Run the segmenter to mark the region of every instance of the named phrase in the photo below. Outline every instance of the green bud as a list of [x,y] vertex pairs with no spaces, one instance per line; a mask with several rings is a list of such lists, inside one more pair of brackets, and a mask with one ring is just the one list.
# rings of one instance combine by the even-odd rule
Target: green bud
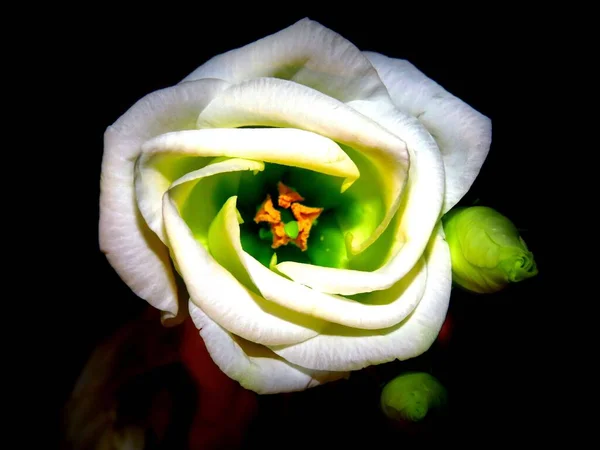
[[446,405],[447,399],[446,389],[442,386],[436,378],[429,374],[421,372],[405,373],[391,380],[382,390],[380,402],[381,408],[385,415],[390,418],[396,420],[407,420],[413,422],[418,422],[425,418],[430,409],[439,409]]
[[536,275],[538,271],[532,254],[527,247],[514,224],[506,217],[489,207],[476,206],[464,208],[455,208],[442,218],[444,229],[451,253],[453,280],[456,284],[467,290],[479,293],[493,293],[501,290],[511,283],[518,282]]

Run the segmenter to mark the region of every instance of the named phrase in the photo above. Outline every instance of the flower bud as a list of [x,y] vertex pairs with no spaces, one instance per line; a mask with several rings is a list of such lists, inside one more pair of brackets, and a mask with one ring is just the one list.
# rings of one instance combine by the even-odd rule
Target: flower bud
[[447,395],[446,390],[439,382],[436,378],[429,374],[421,372],[409,372],[396,377],[387,384],[382,391],[380,402],[381,408],[385,415],[391,419],[402,421],[418,422],[425,418],[430,409],[442,408],[447,403]]
[[444,229],[451,253],[453,282],[465,289],[478,293],[493,293],[501,290],[511,283],[518,282],[536,275],[538,271],[532,254],[527,247],[514,224],[506,217],[489,207],[476,206],[464,208],[455,208],[443,217]]

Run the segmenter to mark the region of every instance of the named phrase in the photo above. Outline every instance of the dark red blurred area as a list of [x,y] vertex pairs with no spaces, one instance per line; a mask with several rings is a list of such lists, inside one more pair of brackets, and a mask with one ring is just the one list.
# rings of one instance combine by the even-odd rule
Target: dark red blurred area
[[255,394],[243,388],[235,381],[226,376],[211,359],[201,338],[191,319],[187,319],[183,325],[183,337],[180,350],[182,362],[196,384],[197,392],[198,407],[193,419],[188,436],[190,448],[238,448],[242,446],[247,429],[252,419],[256,417],[258,406],[257,398]]

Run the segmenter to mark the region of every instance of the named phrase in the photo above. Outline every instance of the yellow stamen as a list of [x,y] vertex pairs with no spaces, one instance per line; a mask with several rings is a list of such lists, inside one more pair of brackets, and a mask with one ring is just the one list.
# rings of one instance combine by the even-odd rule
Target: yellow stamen
[[279,192],[278,201],[278,205],[284,208],[289,208],[291,204],[295,202],[304,201],[304,198],[297,192],[285,185],[281,182],[278,182],[278,194]]
[[323,208],[308,207],[299,203],[291,204],[292,212],[298,223],[299,233],[294,242],[303,252],[307,249],[307,243],[312,225],[322,212]]
[[261,222],[265,222],[273,224],[277,224],[281,222],[281,213],[275,209],[272,201],[270,195],[267,195],[266,200],[265,200],[256,214],[254,220],[257,223]]

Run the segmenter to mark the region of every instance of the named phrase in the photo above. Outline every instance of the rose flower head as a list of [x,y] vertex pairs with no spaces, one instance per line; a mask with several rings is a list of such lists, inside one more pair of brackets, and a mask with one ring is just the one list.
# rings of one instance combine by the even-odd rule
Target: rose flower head
[[451,257],[440,220],[470,188],[488,153],[491,141],[491,121],[433,81],[407,61],[360,50],[337,33],[306,18],[277,33],[210,59],[177,84],[144,96],[106,130],[101,179],[99,243],[109,262],[133,292],[161,311],[165,326],[180,323],[189,312],[213,360],[225,374],[259,394],[302,390],[348,376],[349,372],[375,364],[417,357],[432,345],[446,316],[451,290]]

